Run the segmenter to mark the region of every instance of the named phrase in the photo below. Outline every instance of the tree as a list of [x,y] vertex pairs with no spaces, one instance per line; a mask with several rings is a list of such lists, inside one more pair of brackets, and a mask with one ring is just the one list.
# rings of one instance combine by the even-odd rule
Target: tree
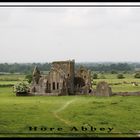
[[140,78],[140,72],[137,72],[134,76],[134,78]]
[[93,74],[93,79],[98,79],[98,74],[96,73]]
[[31,74],[29,74],[25,76],[25,79],[27,79],[28,83],[31,83],[33,78]]
[[126,77],[123,76],[123,74],[118,74],[117,77],[118,79],[122,79]]
[[112,74],[117,74],[117,71],[112,70],[111,73]]

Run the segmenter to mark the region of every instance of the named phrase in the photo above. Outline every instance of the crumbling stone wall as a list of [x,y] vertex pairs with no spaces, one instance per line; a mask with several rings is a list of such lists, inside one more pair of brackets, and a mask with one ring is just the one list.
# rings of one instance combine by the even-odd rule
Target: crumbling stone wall
[[85,69],[87,68],[81,67],[76,71],[75,78],[75,83],[74,87],[75,85],[75,90],[76,92],[85,93],[89,93],[91,90],[91,74],[90,70]]
[[110,88],[108,84],[108,83],[104,81],[102,81],[98,83],[96,89],[95,95],[98,96],[111,96],[112,94],[111,86]]
[[[74,60],[70,61],[70,60],[68,61],[57,61],[52,63],[52,69],[57,71],[57,74],[58,72],[60,76],[59,77],[57,80],[58,83],[60,83],[60,87],[59,92],[60,90],[61,94],[65,94],[68,95],[66,94],[72,95],[74,92],[74,70],[75,62]],[[53,81],[55,82],[56,77],[55,76]]]

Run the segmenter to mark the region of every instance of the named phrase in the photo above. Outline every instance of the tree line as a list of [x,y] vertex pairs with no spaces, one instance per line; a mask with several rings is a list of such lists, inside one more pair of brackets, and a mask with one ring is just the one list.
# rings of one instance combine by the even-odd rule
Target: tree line
[[[119,71],[133,71],[137,68],[140,68],[140,64],[138,63],[76,63],[75,66],[76,69],[80,67],[80,66],[84,66],[91,70],[92,71],[106,72]],[[32,73],[33,70],[35,66],[38,66],[41,72],[42,71],[49,71],[51,67],[51,63],[11,63],[13,64],[5,63],[0,63],[0,73],[4,73],[2,72],[9,73],[19,73],[28,74]]]
[[0,66],[0,72],[3,73],[1,72],[10,73],[17,73],[30,74],[33,70],[35,66],[38,66],[41,71],[49,71],[51,66],[51,64],[49,63],[15,63],[11,64],[5,63],[1,63]]
[[134,64],[124,63],[109,63],[97,64],[93,64],[89,65],[85,63],[84,65],[88,68],[94,71],[105,72],[111,72],[115,71],[113,72],[118,71],[134,71],[135,69],[135,65]]

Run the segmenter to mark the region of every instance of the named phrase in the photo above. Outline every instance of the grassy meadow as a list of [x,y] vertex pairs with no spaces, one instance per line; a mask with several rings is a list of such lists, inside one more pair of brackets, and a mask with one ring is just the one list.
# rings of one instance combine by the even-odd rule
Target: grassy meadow
[[0,75],[0,87],[6,86],[8,86],[6,87],[11,86],[19,82],[20,81],[25,80],[25,75],[20,75],[22,74],[18,75],[20,74],[7,74],[5,75]]
[[[133,73],[127,74],[123,74],[125,78],[123,79],[119,79],[117,78],[117,74],[116,74],[104,73],[106,74],[101,75],[103,74],[98,74],[98,79],[94,79],[93,81],[94,85],[93,83],[93,88],[96,89],[96,86],[99,81],[105,81],[109,84],[112,89],[113,92],[133,92],[140,91],[140,79],[136,78],[134,78],[134,74]],[[138,83],[138,86],[133,86],[132,82],[134,82]],[[103,77],[105,78],[102,78]]]
[[[0,91],[0,136],[3,137],[60,137],[122,137],[138,137],[138,133],[140,133],[140,96],[122,96],[102,97],[88,96],[84,95],[78,96],[27,96],[20,97],[15,95],[12,91],[12,87],[9,86],[5,87],[0,86]],[[113,91],[129,90],[130,91],[140,91],[140,85],[137,87],[133,87],[132,84],[124,84],[123,81],[135,81],[139,82],[139,79],[134,79],[132,75],[128,75],[125,79],[116,79],[114,74],[105,74],[106,79],[96,79],[95,81],[105,80],[110,83],[117,83],[119,82],[123,84],[117,85],[112,85]],[[10,80],[6,82],[19,82],[19,79],[24,80],[25,75],[10,75],[8,76],[0,75],[0,82],[1,86],[7,80],[6,79],[14,77],[15,81]],[[37,127],[37,131],[29,130],[29,127]],[[92,86],[96,89],[96,84]],[[1,80],[3,78],[6,80]]]

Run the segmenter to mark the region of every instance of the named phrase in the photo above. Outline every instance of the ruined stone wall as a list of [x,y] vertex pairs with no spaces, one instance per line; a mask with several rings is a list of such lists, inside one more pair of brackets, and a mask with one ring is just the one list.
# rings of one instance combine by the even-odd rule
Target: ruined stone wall
[[140,92],[116,92],[112,93],[112,95],[125,96],[140,96]]
[[50,92],[53,93],[61,93],[62,87],[63,89],[63,84],[64,80],[62,75],[61,74],[61,73],[56,70],[51,70],[48,76],[48,84],[50,84]]
[[65,90],[61,92],[66,92],[66,94],[74,94],[74,67],[75,63],[73,59],[73,61],[68,60],[70,61],[57,61],[52,63],[52,69],[56,69],[61,75],[63,77],[59,78],[63,81],[63,84],[62,83],[61,81],[61,85],[63,85],[63,88],[62,90]]
[[111,87],[109,87],[108,83],[104,81],[100,81],[97,85],[95,95],[98,96],[112,96],[112,92]]
[[75,92],[87,93],[90,92],[91,86],[91,72],[85,68],[84,67],[80,67],[76,72],[75,77]]

